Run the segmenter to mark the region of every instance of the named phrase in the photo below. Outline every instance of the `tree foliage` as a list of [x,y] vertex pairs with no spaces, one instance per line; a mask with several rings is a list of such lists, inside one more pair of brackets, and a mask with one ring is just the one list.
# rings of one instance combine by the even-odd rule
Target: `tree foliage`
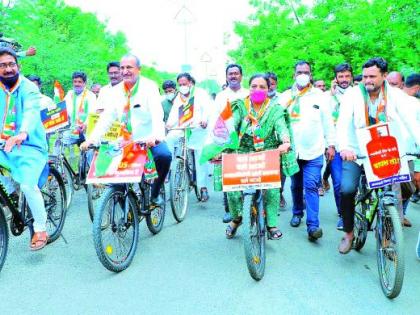
[[236,22],[235,32],[243,40],[238,48],[230,52],[231,56],[246,69],[247,73],[272,71],[278,74],[280,90],[292,84],[293,66],[298,60],[308,60],[312,65],[314,78],[324,79],[328,81],[332,79],[334,65],[348,61],[353,67],[355,74],[361,73],[361,66],[369,57],[382,56],[388,61],[390,69],[400,71],[406,74],[418,70],[419,60],[420,21],[419,17],[420,9],[416,0],[355,0],[351,1],[337,0],[317,0],[312,7],[303,6],[300,1],[286,0],[274,0],[268,1],[252,0],[251,4],[256,8],[256,12],[245,22]]
[[[78,69],[87,73],[89,82],[107,83],[106,66],[108,62],[118,60],[129,51],[125,35],[120,32],[114,34],[107,30],[107,24],[99,21],[95,14],[82,12],[79,8],[67,6],[62,0],[18,0],[6,2],[0,2],[0,29],[6,37],[11,37],[17,40],[25,49],[30,46],[34,46],[38,49],[36,56],[26,58],[21,61],[23,74],[36,74],[42,78],[45,88],[50,94],[52,90],[52,82],[57,79],[63,84],[66,90],[71,87],[71,74]],[[165,78],[173,75],[158,71],[152,67],[143,66],[142,70],[144,75],[160,83]]]

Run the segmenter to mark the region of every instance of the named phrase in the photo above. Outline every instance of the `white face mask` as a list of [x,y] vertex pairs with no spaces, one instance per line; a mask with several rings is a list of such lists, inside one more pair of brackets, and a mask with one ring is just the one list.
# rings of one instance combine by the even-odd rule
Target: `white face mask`
[[297,85],[301,87],[305,87],[310,83],[310,79],[309,75],[305,74],[299,74],[295,79]]
[[171,92],[173,93],[170,93],[166,94],[166,98],[168,101],[172,101],[175,97],[175,93]]
[[179,88],[179,92],[184,95],[188,94],[190,90],[190,87],[188,86],[180,86]]

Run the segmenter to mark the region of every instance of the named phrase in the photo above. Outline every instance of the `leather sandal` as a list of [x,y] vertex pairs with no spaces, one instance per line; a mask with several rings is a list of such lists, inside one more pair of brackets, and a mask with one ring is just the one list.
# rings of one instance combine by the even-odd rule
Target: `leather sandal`
[[200,193],[201,197],[200,196],[201,202],[207,202],[209,198],[209,196],[207,188],[204,187],[200,189]]
[[46,231],[42,231],[44,232],[35,232],[33,236],[31,241],[30,248],[32,251],[36,251],[41,249],[45,247],[47,244],[48,240],[48,236]]
[[226,230],[226,238],[229,239],[233,238],[236,234],[237,230],[242,223],[242,219],[236,219],[232,220],[232,224],[233,223],[237,226],[233,227],[230,223],[227,227]]
[[274,227],[269,227],[268,230],[268,239],[271,240],[280,240],[283,236],[283,234],[278,228]]

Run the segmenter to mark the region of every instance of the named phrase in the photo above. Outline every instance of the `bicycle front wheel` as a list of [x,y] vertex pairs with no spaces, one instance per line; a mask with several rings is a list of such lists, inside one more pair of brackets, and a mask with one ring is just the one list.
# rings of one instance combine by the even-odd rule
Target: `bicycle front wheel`
[[188,177],[185,163],[183,159],[177,159],[175,169],[173,173],[170,178],[170,202],[173,215],[175,219],[178,223],[184,220],[187,212],[188,204],[188,192],[189,188]]
[[390,299],[397,297],[400,294],[403,282],[405,266],[404,265],[404,245],[402,227],[398,212],[395,206],[391,205],[387,205],[383,211],[378,211],[377,220],[376,236],[377,242],[377,260],[379,276],[382,289],[385,295]]
[[50,165],[48,179],[46,183],[41,190],[43,196],[45,207],[47,214],[47,233],[49,237],[48,243],[54,242],[60,235],[63,228],[66,216],[67,205],[66,192],[63,180],[61,176],[59,171]]
[[6,259],[8,248],[8,242],[9,238],[6,218],[4,212],[2,208],[0,208],[0,272],[6,260]]
[[71,172],[66,164],[63,163],[63,169],[59,169],[61,172],[61,177],[62,177],[66,192],[66,198],[67,200],[66,205],[67,209],[69,209],[72,201],[73,199],[74,191],[73,182],[73,178]]
[[98,257],[103,266],[109,270],[115,272],[120,272],[129,267],[135,255],[137,247],[139,232],[139,223],[136,208],[136,202],[129,192],[128,196],[122,186],[111,186],[106,188],[100,200],[99,206],[95,212],[93,224],[93,237],[95,249]]
[[266,258],[265,253],[265,237],[264,233],[261,229],[261,227],[264,222],[260,222],[260,218],[256,207],[253,202],[253,195],[244,195],[243,208],[243,228],[245,256],[249,273],[254,280],[258,281],[263,278],[265,270],[265,262]]

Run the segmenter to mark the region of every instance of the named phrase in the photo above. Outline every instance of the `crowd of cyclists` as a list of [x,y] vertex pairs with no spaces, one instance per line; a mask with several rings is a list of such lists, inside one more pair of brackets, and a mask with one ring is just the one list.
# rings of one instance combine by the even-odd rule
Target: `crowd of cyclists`
[[[277,90],[278,78],[273,72],[255,74],[250,77],[248,90],[244,87],[242,66],[230,63],[226,68],[226,82],[218,95],[210,95],[198,86],[190,73],[181,73],[175,78],[162,83],[160,95],[158,84],[142,75],[139,57],[129,53],[118,61],[109,62],[106,69],[110,82],[105,86],[95,83],[89,89],[86,72],[77,71],[72,74],[72,86],[65,98],[71,129],[64,134],[63,141],[66,146],[79,145],[81,150],[88,150],[92,144],[98,144],[114,121],[119,121],[124,131],[137,141],[143,141],[152,152],[158,176],[151,189],[151,204],[157,206],[166,202],[158,193],[170,175],[171,163],[180,133],[172,129],[179,125],[180,108],[188,104],[194,108],[188,147],[195,151],[197,180],[201,203],[210,199],[211,163],[198,163],[205,142],[214,129],[217,118],[229,103],[233,113],[235,129],[241,142],[235,152],[252,152],[278,148],[281,154],[282,189],[267,189],[264,195],[269,239],[280,240],[284,234],[278,229],[278,213],[288,206],[284,194],[285,181],[290,177],[292,198],[290,226],[299,227],[305,214],[308,240],[315,243],[323,234],[319,218],[320,195],[331,188],[328,179],[331,175],[336,209],[338,216],[337,229],[345,232],[337,249],[343,255],[351,251],[354,238],[354,208],[356,191],[362,168],[360,161],[361,148],[355,130],[383,122],[393,122],[399,131],[398,140],[408,152],[417,152],[420,144],[420,74],[415,73],[405,77],[395,71],[390,74],[386,60],[379,57],[369,59],[363,66],[361,75],[355,76],[351,65],[345,63],[335,66],[330,90],[326,90],[325,80],[314,79],[310,62],[298,61],[294,66],[293,85],[281,93]],[[3,116],[1,134],[5,147],[0,153],[0,164],[11,168],[11,178],[18,183],[26,197],[34,219],[34,233],[30,246],[32,250],[42,249],[47,243],[48,237],[45,226],[46,217],[38,182],[48,157],[47,136],[39,114],[42,108],[55,108],[55,101],[41,93],[42,80],[35,75],[25,76],[20,73],[19,59],[12,47],[0,47],[0,102]],[[393,189],[400,198],[401,225],[412,226],[406,215],[409,201],[417,202],[420,183],[420,167],[418,159],[413,158],[410,162],[413,183],[394,184]],[[225,233],[228,239],[233,238],[242,222],[240,192],[224,192],[224,222],[228,223]],[[99,120],[91,134],[86,136],[87,118],[90,113],[100,114]],[[9,187],[10,178],[1,177],[2,185]],[[416,251],[420,260],[420,232]]]

